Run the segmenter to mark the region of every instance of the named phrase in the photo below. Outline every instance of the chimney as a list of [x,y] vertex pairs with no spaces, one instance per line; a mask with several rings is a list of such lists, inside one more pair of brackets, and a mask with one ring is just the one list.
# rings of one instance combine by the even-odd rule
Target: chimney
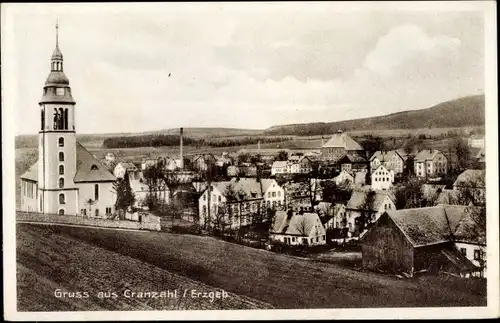
[[321,140],[321,147],[324,146],[324,138],[322,135]]
[[179,167],[182,171],[184,167],[183,152],[183,129],[181,126],[180,131],[180,163]]

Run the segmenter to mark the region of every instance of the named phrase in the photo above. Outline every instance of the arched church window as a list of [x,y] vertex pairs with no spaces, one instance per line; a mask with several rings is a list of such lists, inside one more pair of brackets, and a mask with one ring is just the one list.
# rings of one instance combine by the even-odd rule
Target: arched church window
[[60,215],[64,215],[64,209],[60,209],[58,213]]
[[64,138],[62,137],[61,136],[58,140],[58,146],[60,147],[64,147]]
[[59,193],[59,204],[65,204],[65,196],[62,192],[60,195]]
[[95,164],[91,166],[91,170],[98,170],[97,164],[96,166]]
[[44,130],[45,126],[45,122],[44,109],[42,109],[41,112],[41,130]]
[[59,109],[59,117],[58,121],[59,121],[58,125],[58,129],[66,129],[64,128],[65,120],[64,110],[61,106]]
[[64,174],[64,165],[59,165],[59,174],[62,175]]
[[67,107],[64,111],[64,129],[67,130],[68,130],[68,111]]
[[59,161],[64,161],[64,152],[59,152]]
[[59,178],[59,188],[64,188],[64,178]]
[[99,198],[99,188],[98,184],[95,184],[94,188],[94,192],[95,198],[93,199],[98,200]]

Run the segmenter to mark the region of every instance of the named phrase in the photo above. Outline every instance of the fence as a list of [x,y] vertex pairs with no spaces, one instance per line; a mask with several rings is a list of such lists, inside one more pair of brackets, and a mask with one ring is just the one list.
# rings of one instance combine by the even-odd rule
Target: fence
[[153,215],[147,214],[141,216],[141,220],[140,222],[124,220],[116,220],[101,218],[95,218],[71,215],[67,215],[47,214],[31,212],[24,212],[16,211],[16,221],[25,221],[47,223],[56,223],[89,226],[128,229],[138,229],[156,231],[161,231],[160,218]]

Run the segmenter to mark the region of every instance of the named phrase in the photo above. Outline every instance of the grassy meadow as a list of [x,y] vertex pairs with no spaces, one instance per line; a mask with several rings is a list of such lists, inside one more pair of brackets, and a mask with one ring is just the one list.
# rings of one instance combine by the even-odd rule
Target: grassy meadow
[[52,298],[53,289],[61,285],[67,290],[110,290],[121,291],[128,288],[159,290],[169,288],[205,288],[222,289],[234,295],[230,303],[210,304],[202,303],[201,306],[225,308],[263,308],[270,306],[281,309],[304,308],[406,307],[471,306],[486,306],[486,289],[484,280],[456,280],[451,277],[429,277],[423,276],[413,279],[403,279],[392,276],[350,269],[339,265],[292,257],[230,243],[210,237],[153,232],[114,231],[105,229],[17,224],[17,250],[19,307],[26,310],[50,310],[56,308],[71,310],[126,309],[174,309],[179,305],[170,302],[92,299],[63,301]]

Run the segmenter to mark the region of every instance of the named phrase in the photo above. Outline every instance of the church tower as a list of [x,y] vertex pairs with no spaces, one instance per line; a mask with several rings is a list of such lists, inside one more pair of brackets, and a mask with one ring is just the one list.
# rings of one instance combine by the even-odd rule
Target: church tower
[[41,124],[39,134],[39,149],[38,170],[39,200],[38,211],[42,213],[77,214],[78,210],[78,191],[74,182],[74,178],[76,171],[76,145],[75,112],[75,102],[72,96],[68,78],[64,75],[63,56],[58,45],[58,24],[56,24],[56,47],[51,57],[50,72],[43,88],[43,96],[39,103]]

